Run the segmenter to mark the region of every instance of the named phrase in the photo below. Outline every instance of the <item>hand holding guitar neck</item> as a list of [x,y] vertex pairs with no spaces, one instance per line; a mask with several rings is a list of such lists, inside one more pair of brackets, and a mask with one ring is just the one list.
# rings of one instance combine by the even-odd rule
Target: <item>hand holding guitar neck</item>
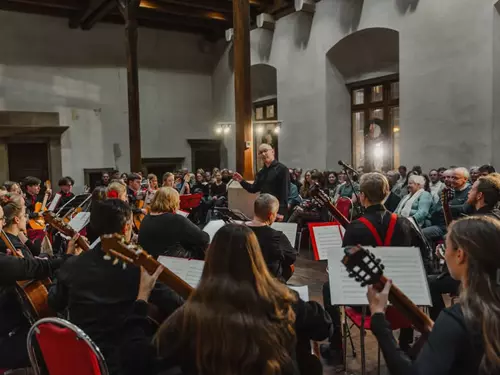
[[[47,211],[43,213],[44,219],[49,225],[58,230],[63,234],[69,237],[74,238],[78,233],[70,226],[66,223],[60,218],[53,213]],[[76,243],[78,247],[80,247],[83,251],[87,251],[91,248],[88,242],[83,236],[78,236],[76,239]]]

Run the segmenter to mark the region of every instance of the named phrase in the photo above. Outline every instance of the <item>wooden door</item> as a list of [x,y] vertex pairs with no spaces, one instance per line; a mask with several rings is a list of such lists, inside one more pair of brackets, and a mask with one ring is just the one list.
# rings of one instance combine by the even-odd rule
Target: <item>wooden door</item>
[[188,140],[189,145],[190,144],[192,152],[192,171],[194,172],[198,169],[202,169],[206,171],[212,171],[214,167],[220,168],[221,158],[221,145],[219,140]]
[[8,143],[9,180],[18,182],[23,180],[26,176],[33,176],[38,178],[42,181],[46,181],[50,178],[49,173],[48,146],[46,143]]

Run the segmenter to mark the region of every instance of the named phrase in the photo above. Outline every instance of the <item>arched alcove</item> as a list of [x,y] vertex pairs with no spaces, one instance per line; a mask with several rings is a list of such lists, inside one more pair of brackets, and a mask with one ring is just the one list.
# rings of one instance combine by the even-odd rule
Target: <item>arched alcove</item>
[[[391,168],[399,162],[399,32],[385,28],[370,28],[358,31],[347,36],[334,45],[326,54],[326,87],[328,150],[327,165],[333,165],[339,159],[351,161],[356,167],[363,167],[369,170],[385,168]],[[374,125],[372,119],[378,119]]]
[[278,145],[279,128],[276,122],[278,120],[277,81],[277,71],[275,67],[267,64],[256,64],[251,66],[251,81],[254,127],[254,154],[256,170],[258,170],[262,167],[262,163],[258,157],[257,149],[261,143],[270,143],[274,147],[277,157],[279,152]]

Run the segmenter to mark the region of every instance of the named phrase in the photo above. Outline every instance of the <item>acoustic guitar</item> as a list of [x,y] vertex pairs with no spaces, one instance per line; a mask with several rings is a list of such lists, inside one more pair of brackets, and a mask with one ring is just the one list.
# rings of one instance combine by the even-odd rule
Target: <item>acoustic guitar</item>
[[[46,211],[47,209],[47,204],[49,197],[48,190],[51,190],[51,183],[48,179],[44,185],[46,189],[45,195],[42,203],[38,202],[35,205],[34,210],[33,212],[37,213],[41,213]],[[44,230],[45,228],[45,223],[43,217],[37,217],[29,220],[29,224],[31,228],[31,229],[38,230]]]
[[[48,305],[48,286],[52,283],[49,278],[39,281],[40,280],[16,281],[16,292],[19,298],[24,313],[29,322],[32,324],[41,318],[54,316]],[[3,229],[0,233],[0,237],[11,252],[13,256],[21,258],[24,256],[16,249]]]
[[[116,263],[122,261],[124,266],[131,264],[144,267],[151,275],[155,272],[161,264],[153,257],[144,250],[138,246],[127,244],[122,236],[117,234],[101,236],[101,246],[104,252]],[[163,266],[164,268],[158,279],[173,290],[186,300],[194,289],[192,287],[174,273]]]
[[[66,236],[73,237],[78,233],[62,219],[58,217],[53,213],[46,210],[43,214],[44,219],[46,223]],[[90,247],[89,243],[81,236],[77,239],[76,244],[84,251],[88,251]]]
[[348,226],[350,222],[333,204],[330,200],[329,196],[323,191],[317,183],[314,183],[310,188],[309,192],[311,196],[316,203],[322,207],[326,207],[330,213],[344,229]]
[[[388,279],[383,274],[384,267],[381,263],[380,259],[378,259],[368,250],[360,246],[354,247],[347,247],[342,262],[345,266],[348,272],[350,277],[355,279],[363,287],[367,285],[372,285],[378,292],[382,291]],[[397,286],[393,284],[389,292],[389,300],[393,306],[411,322],[415,329],[422,333],[423,338],[427,337],[432,330],[434,322],[407,297]]]
[[454,198],[455,193],[453,189],[446,186],[443,190],[441,195],[443,210],[446,226],[447,227],[450,225],[453,220],[452,211],[451,213],[450,203]]

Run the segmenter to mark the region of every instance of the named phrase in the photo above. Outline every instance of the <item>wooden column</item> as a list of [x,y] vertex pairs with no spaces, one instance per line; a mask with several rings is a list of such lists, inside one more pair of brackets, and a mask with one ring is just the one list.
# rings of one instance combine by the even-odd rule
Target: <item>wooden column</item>
[[236,124],[235,128],[236,148],[236,170],[247,180],[253,180],[254,176],[253,157],[252,103],[251,96],[250,55],[250,13],[249,0],[233,0],[234,56],[235,94]]
[[141,149],[140,119],[139,96],[138,64],[137,53],[138,36],[137,25],[137,15],[140,4],[140,0],[117,0],[118,6],[125,20],[127,69],[128,104],[129,124],[130,167],[131,172],[136,172],[141,171],[142,164]]

